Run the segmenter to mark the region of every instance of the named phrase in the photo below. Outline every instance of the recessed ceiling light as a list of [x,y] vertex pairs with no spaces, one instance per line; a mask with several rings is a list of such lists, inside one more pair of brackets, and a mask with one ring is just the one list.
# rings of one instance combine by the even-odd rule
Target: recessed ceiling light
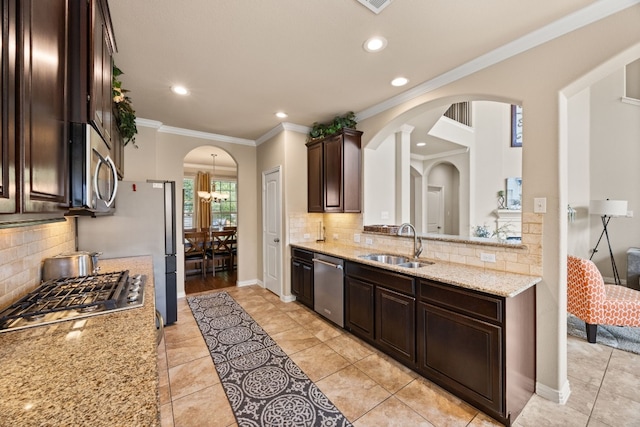
[[378,52],[384,49],[387,45],[387,40],[383,37],[379,36],[375,36],[368,39],[364,42],[363,47],[367,52]]
[[284,112],[277,112],[275,115],[279,118],[285,118],[289,116]]
[[426,142],[418,142],[416,145],[416,146],[421,147],[426,145]]
[[188,89],[183,86],[179,86],[179,85],[177,86],[172,86],[171,89],[174,93],[181,95],[185,95],[189,94],[189,93]]
[[397,87],[406,85],[408,83],[408,79],[407,79],[403,77],[397,77],[391,81],[391,85],[395,86]]

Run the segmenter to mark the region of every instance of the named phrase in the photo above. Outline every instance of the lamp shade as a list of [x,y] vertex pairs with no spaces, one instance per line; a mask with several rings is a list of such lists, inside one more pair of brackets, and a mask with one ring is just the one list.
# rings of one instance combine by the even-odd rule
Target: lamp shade
[[589,207],[589,213],[594,215],[609,216],[627,216],[627,200],[591,200]]

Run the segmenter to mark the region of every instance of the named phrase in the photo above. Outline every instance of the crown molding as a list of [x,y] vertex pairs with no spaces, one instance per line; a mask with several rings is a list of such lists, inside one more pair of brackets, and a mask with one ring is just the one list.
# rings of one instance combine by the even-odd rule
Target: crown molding
[[135,120],[136,126],[145,127],[156,129],[159,129],[163,124],[162,122],[148,119],[141,118],[137,117]]
[[466,63],[387,100],[366,109],[356,114],[358,120],[364,120],[423,95],[436,89],[503,61],[573,31],[640,3],[640,0],[608,0],[594,2],[588,6],[497,48]]
[[411,160],[416,160],[420,161],[433,160],[440,158],[448,157],[466,153],[469,152],[469,147],[464,147],[466,148],[457,149],[439,153],[429,155],[411,154],[410,157]]
[[279,134],[284,131],[291,131],[299,133],[306,134],[310,131],[309,127],[288,122],[281,122],[276,126],[260,137],[255,141],[257,146],[258,146]]

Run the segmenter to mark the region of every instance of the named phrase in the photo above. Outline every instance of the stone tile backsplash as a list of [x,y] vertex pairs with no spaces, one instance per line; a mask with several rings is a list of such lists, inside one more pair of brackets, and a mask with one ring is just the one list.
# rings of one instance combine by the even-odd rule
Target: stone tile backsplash
[[41,267],[43,259],[58,254],[75,250],[75,219],[69,217],[63,222],[16,228],[0,229],[0,308],[10,304],[38,286],[41,279]]
[[[522,242],[524,246],[510,247],[484,244],[477,242],[470,243],[432,239],[423,239],[424,250],[421,257],[489,269],[538,276],[542,276],[542,234],[543,218],[542,214],[522,213]],[[363,232],[363,216],[359,214],[311,214],[303,212],[291,214],[289,218],[289,239],[290,243],[315,241],[319,221],[323,224],[326,230],[326,240],[335,243],[368,249],[374,252],[385,251],[410,255],[413,250],[413,238],[390,236]],[[479,260],[481,254],[495,255],[496,262],[487,262]],[[356,242],[358,236],[360,241]]]

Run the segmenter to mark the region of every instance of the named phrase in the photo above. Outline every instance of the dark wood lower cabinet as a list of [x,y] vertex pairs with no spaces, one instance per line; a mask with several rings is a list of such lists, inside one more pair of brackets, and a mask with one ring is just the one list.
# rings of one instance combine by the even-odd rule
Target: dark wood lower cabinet
[[382,287],[376,287],[376,341],[383,350],[397,359],[411,366],[415,361],[416,340],[415,317],[415,298],[398,293]]
[[313,257],[313,253],[311,252],[293,248],[292,250],[291,271],[291,291],[298,301],[312,309],[314,308],[314,288],[313,265],[312,261]]
[[375,341],[374,326],[374,310],[375,288],[373,284],[349,277],[345,277],[345,327],[354,334],[371,342]]

